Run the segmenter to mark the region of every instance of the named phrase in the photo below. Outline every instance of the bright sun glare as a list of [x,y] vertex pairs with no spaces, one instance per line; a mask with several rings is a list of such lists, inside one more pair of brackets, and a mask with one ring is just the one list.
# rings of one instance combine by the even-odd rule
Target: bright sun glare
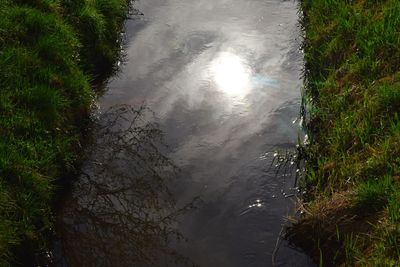
[[246,93],[250,86],[250,76],[251,72],[250,70],[239,56],[229,53],[225,52],[218,57],[214,60],[211,66],[211,70],[215,81],[219,89],[225,93],[234,96],[241,96],[243,97]]

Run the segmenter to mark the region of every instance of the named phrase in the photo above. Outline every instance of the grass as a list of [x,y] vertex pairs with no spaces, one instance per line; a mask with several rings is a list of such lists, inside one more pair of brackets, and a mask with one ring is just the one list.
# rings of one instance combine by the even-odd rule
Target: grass
[[[304,29],[305,73],[306,84],[305,105],[309,106],[307,128],[310,140],[307,150],[304,183],[309,193],[306,197],[308,215],[296,223],[289,234],[295,240],[302,235],[301,231],[311,231],[310,225],[326,228],[316,232],[312,238],[305,238],[308,242],[300,242],[319,262],[318,248],[322,248],[323,262],[328,265],[395,266],[400,260],[399,246],[400,239],[399,224],[400,210],[398,202],[400,191],[400,121],[399,117],[400,105],[400,2],[396,0],[373,1],[369,0],[301,0],[301,6],[304,16],[302,23]],[[337,205],[336,196],[346,198],[345,204],[332,207],[328,205]],[[343,237],[338,239],[332,238],[339,235]],[[324,217],[320,213],[326,213]]]
[[121,25],[128,4],[126,0],[79,0],[75,1],[59,0],[1,0],[0,5],[0,189],[0,266],[16,265],[24,263],[17,256],[29,253],[28,262],[36,251],[46,247],[46,237],[52,227],[52,206],[55,190],[55,181],[71,171],[77,158],[84,124],[94,95],[92,88],[101,71],[110,70],[119,50],[118,38]]

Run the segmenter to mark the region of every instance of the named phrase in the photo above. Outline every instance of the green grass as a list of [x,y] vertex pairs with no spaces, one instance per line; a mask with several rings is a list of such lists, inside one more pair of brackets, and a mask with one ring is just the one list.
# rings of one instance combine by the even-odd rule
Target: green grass
[[[305,182],[309,192],[308,198],[312,206],[322,199],[329,199],[337,192],[352,192],[352,208],[346,210],[359,216],[359,212],[372,216],[370,221],[365,220],[364,224],[375,225],[371,228],[365,227],[369,231],[360,233],[356,231],[343,242],[347,244],[342,246],[343,253],[347,255],[339,264],[351,265],[356,264],[371,266],[394,266],[400,259],[399,246],[400,242],[399,222],[400,212],[398,203],[400,191],[400,47],[400,1],[394,0],[377,1],[369,0],[302,0],[301,5],[304,15],[302,23],[305,34],[304,44],[306,67],[306,91],[305,100],[310,107],[309,114],[308,130],[311,141],[307,149],[307,158]],[[355,246],[359,253],[349,253]],[[354,231],[346,229],[350,234]],[[317,251],[317,244],[313,245]]]
[[15,265],[21,263],[16,256],[19,252],[27,253],[26,249],[32,249],[28,254],[33,255],[35,249],[46,247],[46,236],[52,226],[51,208],[55,190],[54,182],[73,169],[78,154],[81,136],[81,129],[88,114],[93,97],[92,84],[99,74],[111,69],[119,50],[118,37],[128,4],[126,0],[79,0],[75,1],[47,0],[26,1],[22,0],[1,0],[0,5],[0,237],[0,266]]
[[360,209],[364,209],[374,211],[378,211],[387,205],[391,196],[396,189],[393,181],[390,176],[385,176],[380,179],[372,180],[374,181],[369,181],[362,183],[356,188],[355,203],[356,207]]

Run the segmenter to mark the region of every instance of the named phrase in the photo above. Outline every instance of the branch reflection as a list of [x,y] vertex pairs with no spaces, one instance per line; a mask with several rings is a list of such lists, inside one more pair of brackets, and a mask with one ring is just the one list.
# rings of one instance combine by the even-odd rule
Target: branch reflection
[[163,134],[156,124],[146,121],[146,117],[152,116],[151,111],[144,107],[137,109],[125,105],[114,107],[100,115],[94,130],[93,142],[89,147],[86,160],[81,175],[74,185],[71,199],[67,200],[59,220],[58,231],[60,238],[55,253],[61,258],[56,265],[63,266],[150,266],[191,265],[189,260],[170,249],[168,244],[172,241],[185,239],[174,227],[177,217],[193,207],[193,202],[181,208],[176,208],[174,199],[167,186],[168,181],[176,177],[178,169],[169,159],[160,152],[165,148],[162,143]]

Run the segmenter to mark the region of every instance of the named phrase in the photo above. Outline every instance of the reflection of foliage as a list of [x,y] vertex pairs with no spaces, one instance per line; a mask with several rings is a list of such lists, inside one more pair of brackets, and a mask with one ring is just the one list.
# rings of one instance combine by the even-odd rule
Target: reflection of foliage
[[62,246],[69,265],[76,266],[129,266],[162,264],[168,266],[168,262],[177,261],[187,263],[185,259],[168,248],[169,241],[183,238],[172,226],[177,216],[189,208],[192,204],[180,209],[176,209],[175,204],[166,184],[168,180],[175,176],[177,169],[171,161],[160,153],[162,141],[162,132],[152,123],[147,123],[143,118],[151,113],[146,108],[134,109],[128,106],[118,106],[111,109],[100,116],[99,123],[94,130],[94,140],[89,152],[87,161],[83,167],[83,173],[75,185],[73,199],[64,210],[62,221]]

